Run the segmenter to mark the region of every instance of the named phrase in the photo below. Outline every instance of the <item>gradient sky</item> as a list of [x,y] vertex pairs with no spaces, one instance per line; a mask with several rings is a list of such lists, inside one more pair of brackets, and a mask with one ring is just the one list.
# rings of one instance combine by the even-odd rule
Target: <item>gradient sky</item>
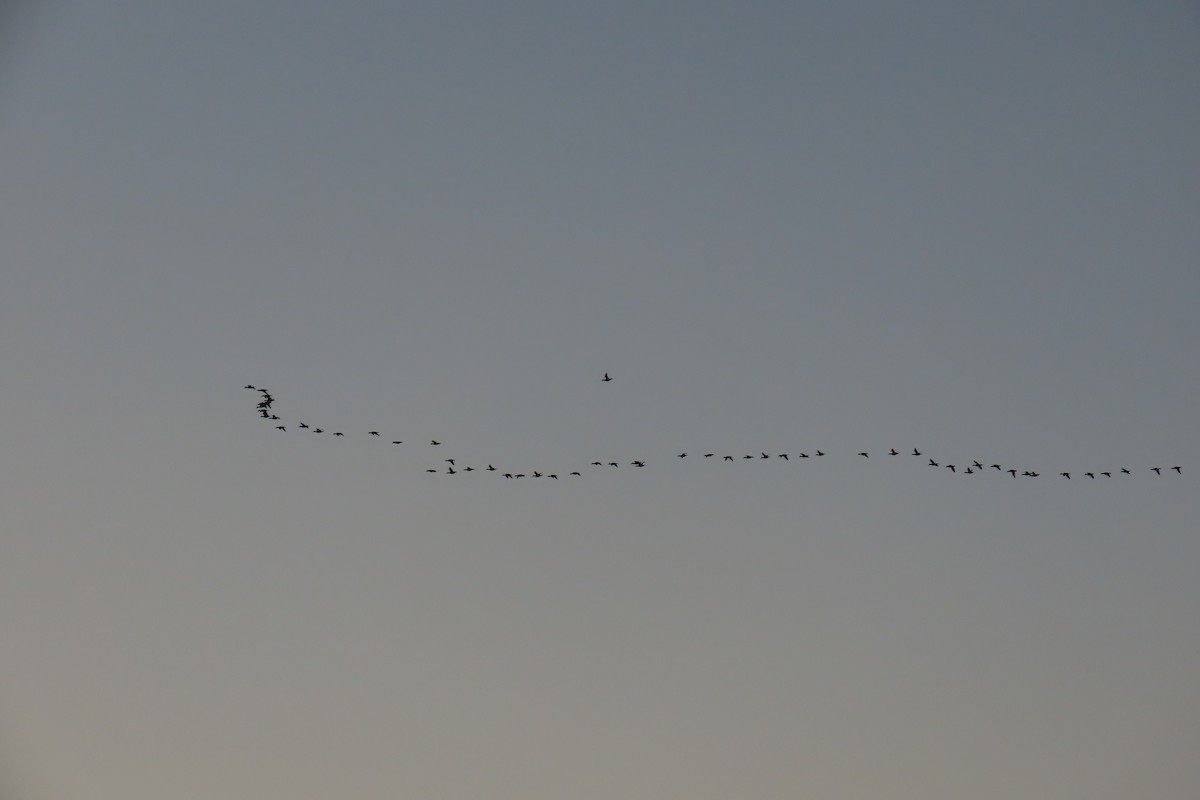
[[[629,800],[821,797],[851,800],[1194,800],[1200,781],[1200,431],[1195,411],[1200,384],[1200,14],[1194,2],[480,2],[44,0],[9,10],[0,42],[0,437],[0,788],[35,800],[293,800],[297,798]],[[1041,479],[959,475],[882,453],[892,446],[964,464],[976,459],[1042,471]],[[558,481],[425,473],[445,459],[584,475]],[[817,450],[825,460],[705,461],[696,455]],[[272,389],[286,433],[256,418],[246,382]],[[298,420],[346,432],[342,439],[295,430]],[[1125,467],[1134,474],[1090,481],[1078,473]]]

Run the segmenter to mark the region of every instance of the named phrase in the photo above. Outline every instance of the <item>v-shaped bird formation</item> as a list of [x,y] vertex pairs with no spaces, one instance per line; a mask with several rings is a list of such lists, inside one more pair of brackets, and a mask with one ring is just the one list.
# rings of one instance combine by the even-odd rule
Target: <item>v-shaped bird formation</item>
[[[944,459],[938,460],[916,447],[902,453],[893,446],[877,452],[877,458],[898,458],[946,474],[964,477],[981,475],[1006,476],[1011,479],[1040,478],[1045,474],[1068,480],[1120,480],[1132,478],[1135,472],[1151,473],[1159,477],[1172,474],[1182,475],[1182,465],[1158,466],[1136,469],[1123,465],[1092,468],[1088,471],[1068,470],[1046,473],[1035,467],[988,463],[978,459],[962,459],[952,463]],[[491,463],[471,465],[457,463],[462,459],[456,457],[436,459],[424,468],[425,473],[447,475],[468,475],[477,472],[514,480],[525,478],[580,479],[590,470],[604,471],[624,466],[636,469],[647,468],[648,459],[640,457],[626,461],[593,460],[581,463],[577,469],[551,471],[545,468],[515,468],[510,465],[496,467]],[[811,448],[806,451],[734,453],[719,454],[711,451],[695,456],[685,449],[671,457],[681,462],[688,459],[724,463],[748,460],[770,460],[792,463],[829,457],[835,452]],[[304,432],[345,438],[347,432],[327,429],[300,421],[285,421],[274,412],[275,397],[270,390],[249,383],[243,388],[257,392],[256,412],[259,418],[275,423],[274,429],[283,432]],[[350,433],[371,441],[390,442],[389,446],[404,445],[405,439],[382,436],[380,430],[365,430]],[[846,454],[858,459],[872,460],[871,450],[847,450]],[[444,442],[431,438],[425,448],[442,447]],[[600,381],[609,382],[613,380],[606,371]]]

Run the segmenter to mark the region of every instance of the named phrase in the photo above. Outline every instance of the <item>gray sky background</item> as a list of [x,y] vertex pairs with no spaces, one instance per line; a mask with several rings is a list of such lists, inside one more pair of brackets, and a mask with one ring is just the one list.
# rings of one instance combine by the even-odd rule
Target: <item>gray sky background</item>
[[[30,2],[5,17],[0,66],[0,351],[4,370],[0,473],[0,784],[17,797],[104,800],[358,798],[847,798],[911,800],[1192,800],[1200,780],[1200,538],[1197,534],[1200,247],[1200,13],[1193,2],[563,2]],[[965,465],[974,459],[1042,471],[1041,479],[951,474],[891,448]],[[450,456],[465,464],[560,473],[560,481],[424,473]],[[247,382],[273,390],[286,433],[256,418]],[[816,451],[824,460],[702,460],[700,454]],[[347,433],[343,439],[296,430],[299,421]],[[1090,481],[1078,473],[1125,468],[1134,474]]]

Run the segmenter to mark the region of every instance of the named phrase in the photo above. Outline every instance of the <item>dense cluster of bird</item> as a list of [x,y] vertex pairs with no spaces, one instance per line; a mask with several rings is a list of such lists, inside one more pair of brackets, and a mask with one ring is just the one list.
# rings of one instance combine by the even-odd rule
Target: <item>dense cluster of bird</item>
[[[1043,473],[1035,469],[1008,466],[997,463],[986,464],[976,459],[959,463],[942,463],[915,447],[903,454],[893,447],[883,452],[883,456],[925,459],[928,467],[963,476],[982,474],[1006,474],[1013,479],[1042,477]],[[459,457],[443,459],[424,469],[426,473],[453,475],[477,472],[495,473],[505,479],[544,478],[560,480],[559,473],[545,470],[498,468],[491,464],[474,466],[459,463]],[[273,410],[275,399],[269,390],[248,384],[243,388],[260,393],[256,411],[260,418],[280,424],[274,426],[277,431],[303,431],[340,437],[347,436],[343,431],[329,430],[302,422],[293,424],[283,421]],[[712,452],[693,455],[686,451],[672,455],[676,459],[700,458],[729,462],[740,460],[779,460],[786,461],[826,457],[824,450],[814,449],[809,452],[777,453],[719,454]],[[1132,476],[1134,470],[1124,466],[1102,470],[1057,472],[1057,477],[1064,478],[1112,479],[1116,476]],[[582,478],[587,468],[619,468],[623,462],[596,460],[577,470],[562,473],[565,478]],[[1148,471],[1160,476],[1166,471],[1182,475],[1182,465],[1150,467]],[[405,440],[386,438],[377,430],[368,430],[359,433],[398,445],[405,445]],[[626,465],[636,469],[647,467],[646,459],[628,461]],[[871,459],[870,451],[857,451],[855,457]],[[444,443],[432,438],[426,446],[439,447]],[[600,381],[607,382],[613,380],[606,371]]]

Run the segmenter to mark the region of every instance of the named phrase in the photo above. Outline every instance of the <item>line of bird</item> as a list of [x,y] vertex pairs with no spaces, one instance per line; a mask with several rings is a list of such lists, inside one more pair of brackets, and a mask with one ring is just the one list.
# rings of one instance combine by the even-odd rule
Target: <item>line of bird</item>
[[[903,454],[893,447],[884,454],[888,457],[902,456],[926,458],[930,467],[947,470],[958,475],[971,475],[989,473],[1007,474],[1014,479],[1018,477],[1039,478],[1043,473],[1033,469],[1012,468],[996,463],[986,465],[977,459],[961,466],[953,463],[941,463],[914,447],[911,452]],[[520,479],[525,477],[559,479],[559,473],[535,470],[526,472],[502,471],[491,464],[478,468],[468,465],[458,465],[458,458],[447,458],[442,461],[448,467],[426,468],[427,473],[452,475],[479,471],[497,473],[506,479]],[[762,451],[756,454],[731,455],[725,454],[719,456],[712,452],[699,454],[699,458],[733,462],[739,460],[781,460],[785,461],[827,457],[827,453],[818,449],[811,452],[781,453],[772,454]],[[275,399],[269,390],[248,384],[243,388],[261,393],[255,409],[259,417],[270,421],[283,422],[273,411]],[[1110,480],[1116,475],[1131,476],[1133,471],[1125,466],[1115,470],[1073,471],[1060,471],[1057,476],[1070,480],[1074,476],[1096,480],[1098,476]],[[328,433],[335,437],[345,437],[343,431],[330,431],[300,422],[292,428],[319,434]],[[1182,474],[1182,465],[1152,467],[1148,470],[1160,476],[1164,471]],[[616,461],[592,461],[588,466],[618,468],[621,464]],[[636,468],[646,468],[646,460],[631,460],[627,465]],[[383,438],[380,431],[370,430],[365,433],[369,437]],[[685,451],[674,455],[679,461],[692,456]],[[867,459],[872,456],[869,451],[859,451],[854,455]],[[570,471],[566,477],[583,477],[583,471]],[[442,446],[442,441],[431,439],[428,446]],[[287,424],[275,425],[276,430],[287,432]],[[613,380],[606,371],[601,381],[606,382]],[[404,440],[388,440],[394,445],[404,444]]]

